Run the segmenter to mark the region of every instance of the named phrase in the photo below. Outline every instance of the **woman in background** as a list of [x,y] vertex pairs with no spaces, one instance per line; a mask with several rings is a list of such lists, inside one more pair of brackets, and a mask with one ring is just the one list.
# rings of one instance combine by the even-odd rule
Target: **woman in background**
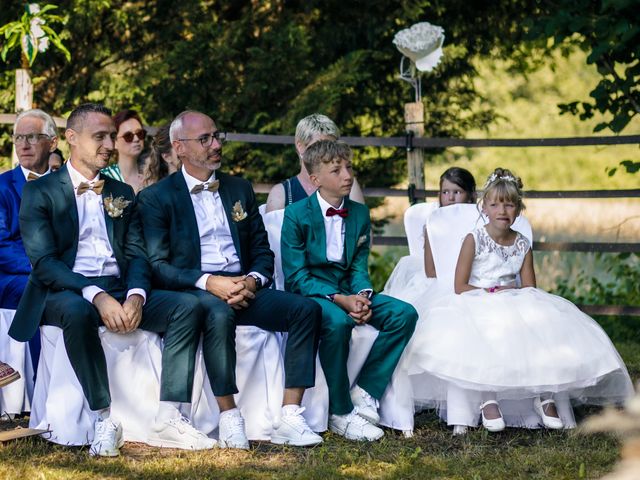
[[113,118],[117,133],[115,144],[117,155],[117,162],[114,164],[102,170],[102,173],[112,178],[128,184],[133,188],[136,193],[143,188],[143,177],[141,173],[139,159],[144,147],[144,141],[146,137],[146,132],[143,127],[142,122],[137,112],[133,110],[124,110],[117,113]]

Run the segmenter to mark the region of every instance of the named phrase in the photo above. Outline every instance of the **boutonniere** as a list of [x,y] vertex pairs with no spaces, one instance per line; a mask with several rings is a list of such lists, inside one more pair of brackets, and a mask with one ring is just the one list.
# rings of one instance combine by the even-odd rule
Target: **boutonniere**
[[247,217],[247,213],[244,210],[240,201],[238,200],[234,205],[232,209],[231,215],[232,219],[234,222],[238,222],[243,220]]
[[123,213],[125,208],[132,202],[128,200],[121,196],[115,198],[111,195],[108,196],[103,199],[104,206],[107,213],[111,218],[117,218],[121,217]]
[[364,244],[368,241],[368,235],[364,235],[360,236],[357,242],[357,247],[359,247]]

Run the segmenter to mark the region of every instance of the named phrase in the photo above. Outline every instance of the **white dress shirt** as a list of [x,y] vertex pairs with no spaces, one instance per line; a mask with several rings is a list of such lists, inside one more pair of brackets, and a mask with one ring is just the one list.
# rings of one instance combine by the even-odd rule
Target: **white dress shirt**
[[[200,238],[201,256],[201,270],[214,272],[221,271],[241,274],[241,263],[234,244],[223,203],[218,192],[211,192],[205,189],[199,193],[190,193],[198,228]],[[189,192],[197,185],[203,184],[207,185],[216,180],[214,171],[205,183],[189,175],[183,165],[181,170]],[[194,285],[201,290],[206,290],[206,282],[210,275],[208,273],[201,276]],[[268,279],[257,272],[251,272],[250,275],[257,275],[264,285]]]
[[[344,248],[345,228],[344,219],[339,215],[327,216],[326,214],[329,208],[335,208],[323,199],[319,192],[317,192],[317,197],[324,220],[326,244],[326,256],[328,261],[342,263],[344,258]],[[338,208],[339,209],[343,208],[344,200]]]
[[[318,190],[317,196],[321,211],[323,216],[325,229],[326,247],[326,256],[328,261],[342,263],[345,259],[344,243],[345,237],[345,223],[343,218],[339,215],[327,216],[326,214],[329,208],[335,208],[325,200]],[[363,295],[370,299],[373,294],[373,290],[369,289],[363,289],[358,292],[358,295]],[[344,199],[338,208],[339,209],[344,208]],[[334,299],[328,298],[332,301]]]
[[25,168],[21,165],[20,166],[21,170],[26,180],[28,181],[28,176],[30,173],[38,177],[39,178],[49,173],[50,173],[50,169],[49,169],[45,172],[43,174],[39,174]]
[[[120,271],[109,240],[104,215],[102,196],[90,190],[79,196],[75,194],[81,182],[86,182],[92,185],[99,179],[99,175],[90,180],[85,178],[72,166],[71,162],[67,162],[67,168],[73,185],[79,224],[77,252],[72,271],[87,277],[108,276],[120,277]],[[93,285],[82,289],[83,298],[92,303],[95,296],[104,290],[97,286]],[[128,291],[127,297],[137,293],[146,299],[144,289],[135,288]]]

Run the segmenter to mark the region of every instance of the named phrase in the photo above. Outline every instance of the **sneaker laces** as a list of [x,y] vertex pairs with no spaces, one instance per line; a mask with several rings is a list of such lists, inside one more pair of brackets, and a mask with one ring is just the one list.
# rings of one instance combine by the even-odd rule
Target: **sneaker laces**
[[179,417],[175,417],[166,422],[170,425],[174,426],[181,434],[188,433],[194,436],[206,437],[206,435],[195,428],[194,428],[189,419],[181,415]]
[[359,394],[360,396],[363,400],[366,406],[370,407],[376,410],[379,408],[379,404],[378,400],[373,397],[365,390],[360,387],[359,388]]
[[358,413],[358,407],[354,407],[353,412],[349,413],[346,420],[348,425],[349,424],[353,424],[357,426],[364,426],[368,424],[370,424],[370,422],[363,417],[361,417]]
[[101,442],[106,442],[115,443],[115,439],[117,430],[117,426],[114,422],[109,419],[106,419],[98,422],[95,428],[95,432],[94,443]]
[[287,424],[295,429],[301,433],[305,431],[311,431],[311,430],[302,414],[306,409],[305,407],[299,407],[294,411],[287,414],[282,417],[283,421],[286,417]]
[[224,421],[226,427],[228,427],[229,437],[232,437],[238,434],[245,436],[244,420],[240,413],[236,415],[227,415]]

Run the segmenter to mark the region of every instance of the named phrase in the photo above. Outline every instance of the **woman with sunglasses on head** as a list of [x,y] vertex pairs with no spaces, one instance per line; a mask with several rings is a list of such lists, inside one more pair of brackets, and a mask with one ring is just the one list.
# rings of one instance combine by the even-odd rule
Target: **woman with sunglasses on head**
[[146,133],[142,125],[142,122],[137,112],[133,110],[124,110],[117,113],[113,118],[117,133],[115,142],[115,146],[117,153],[117,162],[110,166],[102,170],[102,173],[112,178],[128,184],[133,188],[136,193],[143,188],[143,177],[139,163],[139,158],[144,146],[144,141]]

